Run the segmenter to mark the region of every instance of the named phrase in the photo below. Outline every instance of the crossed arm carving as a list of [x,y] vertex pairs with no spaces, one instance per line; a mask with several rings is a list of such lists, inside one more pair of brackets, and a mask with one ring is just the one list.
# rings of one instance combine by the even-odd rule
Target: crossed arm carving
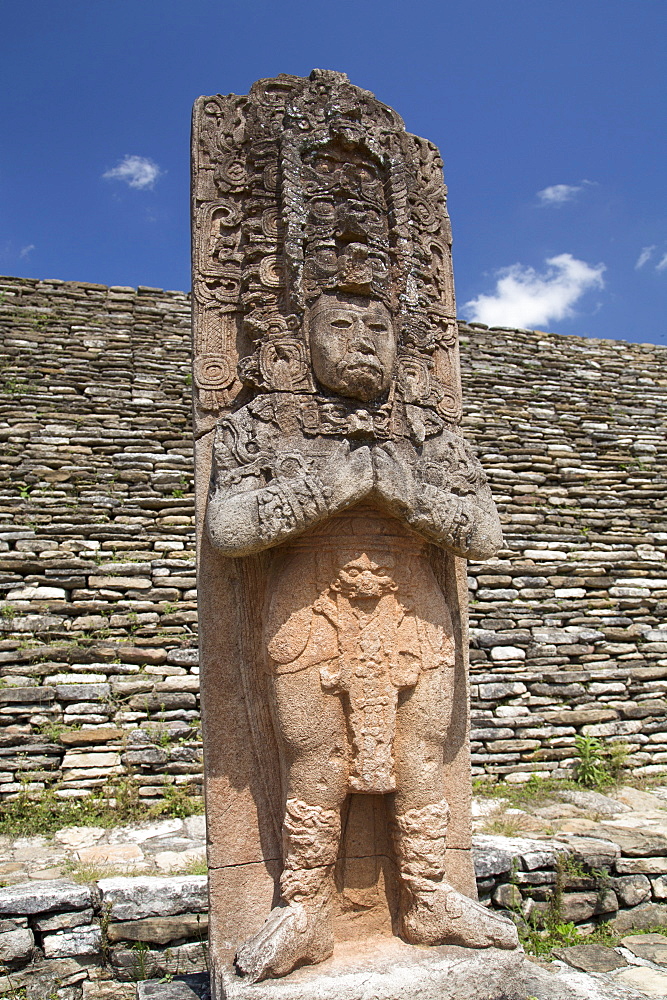
[[[449,475],[443,449],[435,440],[426,454],[419,454],[409,441],[385,442],[351,448],[347,440],[332,441],[329,450],[313,455],[304,454],[295,441],[286,441],[272,454],[260,452],[247,462],[239,462],[223,441],[218,447],[206,517],[208,535],[216,549],[226,556],[245,556],[283,542],[344,509],[362,501],[377,503],[430,541],[461,556],[482,559],[493,555],[502,544],[502,532],[492,496],[473,454],[459,446],[454,471]],[[444,468],[439,482],[430,481],[426,470],[440,467]],[[462,468],[468,479],[467,488],[460,490]]]

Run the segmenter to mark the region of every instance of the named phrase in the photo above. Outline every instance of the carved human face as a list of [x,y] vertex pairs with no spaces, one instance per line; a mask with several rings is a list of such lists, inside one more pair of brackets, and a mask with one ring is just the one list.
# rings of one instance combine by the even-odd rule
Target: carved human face
[[393,560],[391,556],[386,554],[381,562],[373,560],[365,553],[359,557],[350,561],[343,566],[339,572],[337,580],[332,589],[340,592],[350,599],[377,598],[398,589],[390,573],[393,566]]
[[390,313],[382,303],[366,299],[339,298],[334,295],[321,295],[313,307],[309,319],[311,356],[315,376],[324,387],[342,395],[366,401],[374,400],[387,391],[391,382],[396,355],[396,339]]

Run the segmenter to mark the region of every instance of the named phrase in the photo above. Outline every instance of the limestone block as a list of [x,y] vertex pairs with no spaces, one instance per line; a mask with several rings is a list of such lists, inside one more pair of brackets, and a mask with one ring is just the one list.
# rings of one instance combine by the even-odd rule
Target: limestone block
[[521,906],[522,900],[521,892],[517,885],[506,883],[497,887],[492,895],[493,901],[502,908],[511,909],[516,909]]
[[37,918],[34,922],[35,929],[44,932],[63,930],[90,924],[92,923],[94,913],[92,908],[88,908],[84,910],[66,912],[47,917]]
[[620,851],[618,844],[612,841],[590,836],[566,835],[561,834],[558,839],[563,842],[564,849],[569,849],[575,859],[581,861],[591,869],[611,869],[614,863],[619,859]]
[[[484,683],[479,685],[479,697],[484,700],[498,700],[508,697],[515,697],[527,692],[526,685],[521,682],[516,681],[514,682],[506,682]],[[506,647],[497,647],[500,648],[508,648]]]
[[208,904],[207,895],[207,876],[188,876],[168,878],[148,876],[134,878],[122,877],[103,879],[98,882],[98,887],[102,895],[102,905],[111,904],[110,915],[114,921],[134,920],[156,916],[169,916],[190,912],[198,913],[205,912]]
[[198,941],[170,947],[163,950],[149,949],[145,951],[119,946],[114,947],[111,954],[111,964],[115,974],[121,981],[135,982],[143,976],[154,976],[179,975],[207,970],[207,952],[206,943]]
[[634,929],[650,929],[656,927],[667,927],[667,906],[659,903],[645,902],[629,910],[622,910],[611,920],[610,925],[612,930],[619,933]]
[[622,875],[639,873],[646,874],[662,874],[667,873],[667,857],[655,857],[641,858],[637,857],[629,858],[621,858],[617,859],[615,867],[617,872]]
[[525,650],[521,648],[509,645],[497,646],[491,648],[490,653],[491,659],[496,662],[520,660],[524,660],[526,656]]
[[625,985],[640,991],[642,995],[663,999],[667,994],[667,974],[650,968],[633,966],[618,972],[614,978],[621,986]]
[[141,849],[135,844],[103,844],[80,849],[78,853],[78,858],[82,863],[94,865],[99,864],[116,865],[143,860],[144,855]]
[[661,875],[651,880],[652,884],[652,890],[654,899],[661,901],[667,899],[667,875]]
[[175,941],[186,939],[205,939],[208,927],[208,918],[206,914],[194,913],[184,913],[177,916],[169,917],[156,917],[120,922],[113,922],[109,924],[107,933],[110,943],[116,943],[122,941],[139,941],[157,945],[167,945]]
[[627,858],[638,857],[667,857],[667,836],[661,833],[639,828],[635,829],[624,829],[620,827],[614,829],[614,840],[620,846],[623,856]]
[[473,837],[473,852],[477,879],[512,871],[516,866],[529,871],[544,868],[554,868],[558,854],[568,852],[567,846],[556,843],[533,840],[525,838],[511,838],[482,834],[478,834]]
[[592,944],[584,944],[554,949],[553,955],[571,966],[586,972],[608,972],[628,966],[627,960],[614,949],[600,945]]
[[32,931],[26,927],[17,927],[11,930],[0,931],[0,962],[10,966],[18,962],[29,959],[34,947],[34,939]]
[[654,933],[650,934],[636,935],[627,936],[620,941],[621,945],[637,957],[660,965],[667,966],[667,937],[663,935]]
[[57,685],[55,689],[57,698],[64,702],[85,702],[100,701],[109,697],[111,689],[108,683],[87,684],[83,683],[73,683],[69,684]]
[[651,883],[645,875],[638,874],[636,875],[629,875],[614,879],[613,885],[616,893],[619,899],[624,906],[633,907],[651,898]]
[[92,892],[90,887],[60,880],[51,881],[32,881],[8,887],[0,888],[0,914],[37,914],[55,910],[71,910],[84,909],[92,905]]
[[45,934],[43,938],[43,949],[46,958],[62,958],[80,956],[97,955],[100,950],[102,938],[100,928],[96,923],[88,926],[82,926],[50,934]]
[[63,758],[62,765],[63,769],[74,768],[82,769],[87,768],[105,768],[116,767],[121,761],[120,754],[115,752],[111,753],[99,752],[83,753],[79,752],[67,752]]

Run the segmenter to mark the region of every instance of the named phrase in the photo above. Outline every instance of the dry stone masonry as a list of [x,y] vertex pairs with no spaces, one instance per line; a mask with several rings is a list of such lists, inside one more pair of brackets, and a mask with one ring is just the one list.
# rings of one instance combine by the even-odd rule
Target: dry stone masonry
[[[55,783],[61,796],[79,796],[113,778],[134,773],[147,803],[161,796],[165,784],[199,786],[198,685],[189,370],[190,306],[185,293],[53,281],[0,278],[2,484],[0,488],[0,721],[0,797]],[[568,774],[577,732],[627,744],[633,769],[646,774],[667,770],[667,566],[666,459],[667,347],[460,325],[465,435],[478,449],[503,519],[506,546],[493,561],[470,565],[473,771],[523,781],[532,773]]]
[[0,796],[56,783],[60,797],[80,796],[132,772],[147,803],[162,796],[165,784],[200,786],[201,772],[198,731],[195,577],[188,393],[188,298],[184,293],[22,280],[1,283],[0,302],[3,343],[0,431],[3,441],[0,544],[2,601]]

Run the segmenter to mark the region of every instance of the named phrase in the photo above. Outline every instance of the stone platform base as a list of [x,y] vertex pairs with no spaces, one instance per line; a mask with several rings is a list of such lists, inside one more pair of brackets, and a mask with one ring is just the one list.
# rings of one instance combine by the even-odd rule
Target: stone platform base
[[[284,978],[250,984],[226,970],[220,978],[212,1000],[527,1000],[619,1000],[647,995],[623,989],[604,977],[593,977],[570,969],[559,972],[539,966],[527,959],[522,951],[510,952],[493,949],[475,951],[451,946],[427,948],[410,946],[395,938],[377,938],[361,943],[343,943],[337,946],[333,957],[320,965],[301,968]],[[137,1000],[209,1000],[208,984],[202,976],[169,983],[154,981],[138,984]]]

